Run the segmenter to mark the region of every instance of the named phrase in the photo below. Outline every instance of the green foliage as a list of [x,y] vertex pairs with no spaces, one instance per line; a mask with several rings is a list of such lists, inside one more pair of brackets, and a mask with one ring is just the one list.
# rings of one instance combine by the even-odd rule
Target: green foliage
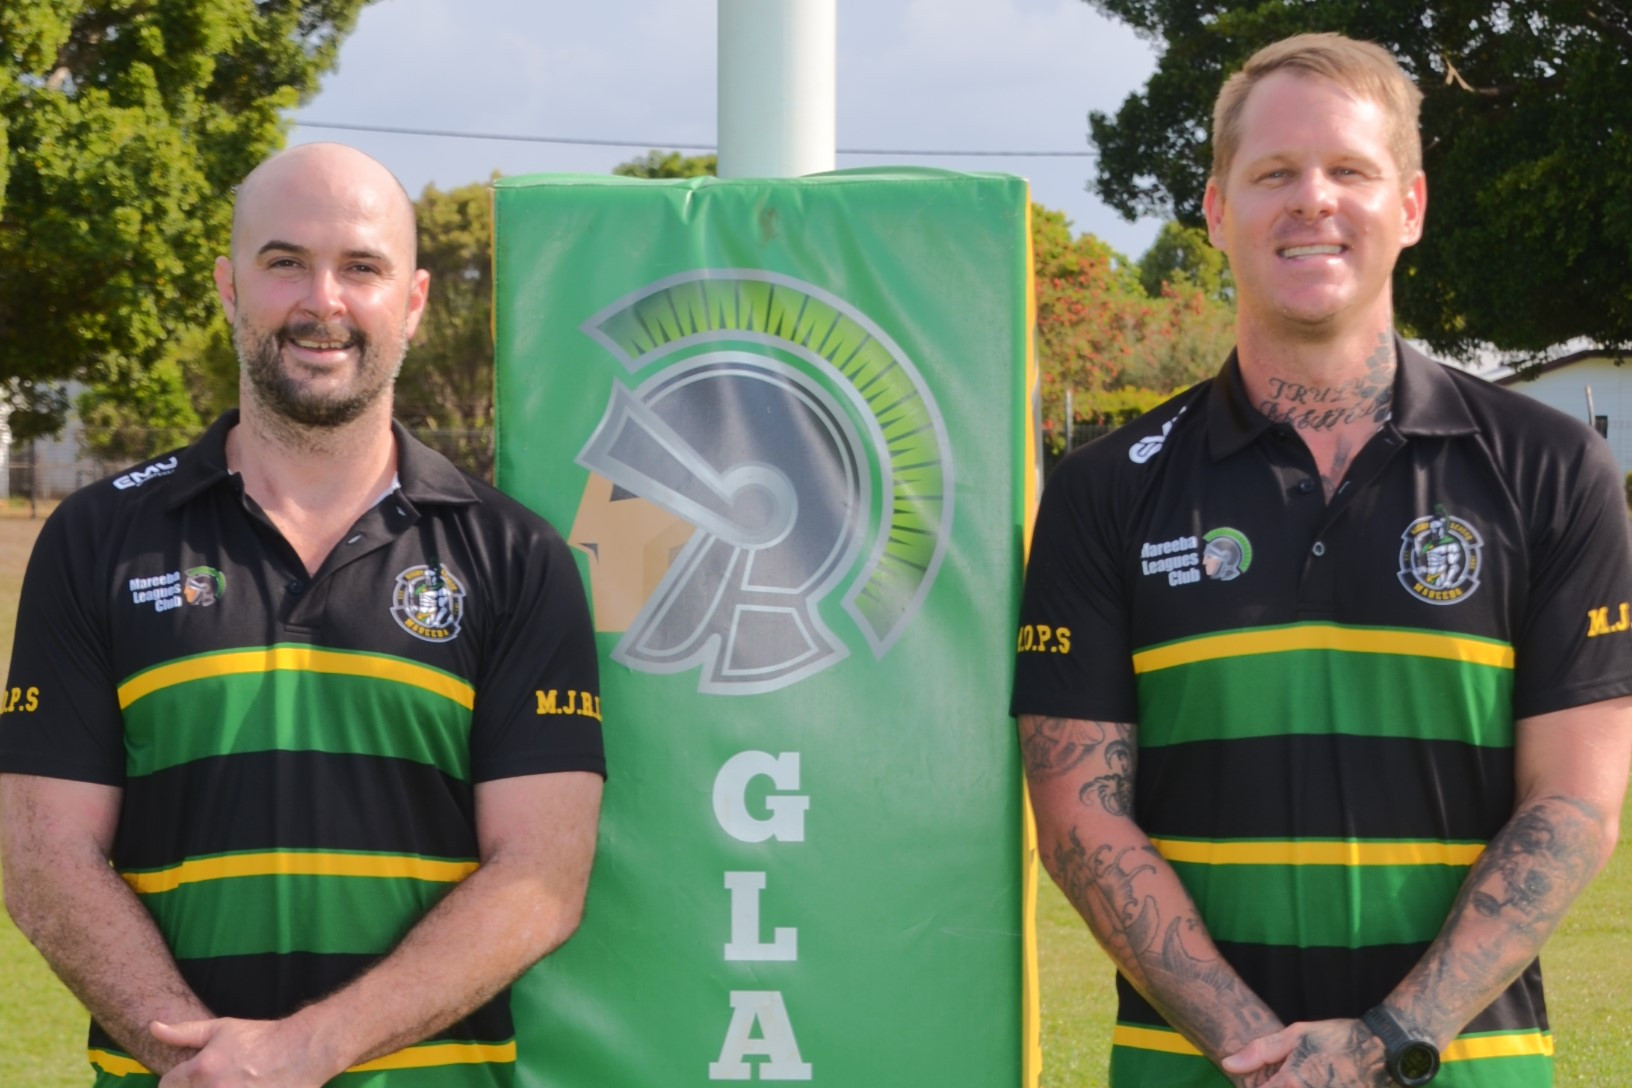
[[0,374],[30,382],[92,377],[98,365],[138,373],[158,362],[171,329],[206,323],[214,305],[208,274],[211,262],[227,245],[232,187],[284,139],[280,113],[313,93],[365,0],[170,0],[158,4],[129,0],[5,0],[0,10],[0,225]]
[[1625,479],[1625,486],[1626,498],[1629,510],[1632,510],[1632,472],[1629,472]]
[[494,352],[491,331],[492,213],[489,186],[476,183],[445,192],[428,185],[416,203],[420,235],[419,265],[431,273],[429,302],[396,386],[396,414],[408,427],[441,431],[437,445],[457,463],[476,474],[491,478],[493,463],[491,432],[494,409]]
[[619,164],[612,169],[613,175],[651,179],[674,178],[687,178],[717,175],[717,156],[713,154],[694,156],[683,156],[677,151],[667,152],[652,150],[644,157],[631,160]]
[[1151,248],[1139,259],[1138,270],[1141,284],[1148,295],[1158,298],[1166,288],[1198,288],[1204,296],[1215,301],[1232,302],[1234,297],[1233,276],[1224,253],[1213,247],[1204,228],[1189,226],[1171,220],[1164,224]]
[[202,431],[201,421],[189,398],[186,380],[177,361],[168,357],[147,368],[126,367],[105,376],[77,398],[76,409],[84,429],[82,443],[87,454],[108,462],[132,463],[188,443]]
[[1632,345],[1632,295],[1627,270],[1632,253],[1632,202],[1626,198],[1626,178],[1632,175],[1632,133],[1627,106],[1632,90],[1632,9],[1608,2],[1408,0],[1237,0],[1201,5],[1177,0],[1085,0],[1163,47],[1157,69],[1143,90],[1128,97],[1114,117],[1095,112],[1089,120],[1099,157],[1096,191],[1123,214],[1176,214],[1182,222],[1198,226],[1211,153],[1208,133],[1212,103],[1225,77],[1261,45],[1304,30],[1336,30],[1389,47],[1426,93],[1422,121],[1431,210],[1424,240],[1403,254],[1395,281],[1399,319],[1441,352],[1466,356],[1483,340],[1509,350],[1537,352],[1580,336],[1613,347]]
[[[1032,223],[1038,350],[1045,438],[1051,451],[1058,453],[1064,444],[1065,393],[1070,390],[1076,422],[1121,422],[1158,403],[1173,392],[1217,371],[1233,341],[1233,308],[1221,299],[1223,278],[1206,279],[1206,257],[1199,255],[1182,264],[1173,253],[1146,257],[1138,267],[1090,234],[1074,238],[1063,214],[1033,204]],[[1156,292],[1148,292],[1141,281],[1140,269],[1166,261],[1174,268],[1197,269],[1181,283],[1159,282]]]
[[0,399],[10,410],[6,421],[12,440],[19,444],[57,433],[69,406],[69,401],[64,387],[58,383],[11,377],[0,383]]
[[175,365],[183,376],[189,400],[199,419],[207,424],[238,404],[238,360],[230,326],[222,312],[217,308],[205,325],[182,328],[168,340],[158,365]]

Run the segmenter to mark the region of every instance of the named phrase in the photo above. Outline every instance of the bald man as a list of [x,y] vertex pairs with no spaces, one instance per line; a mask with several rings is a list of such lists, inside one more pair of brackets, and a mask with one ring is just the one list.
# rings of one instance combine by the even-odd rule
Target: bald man
[[93,1014],[88,1055],[100,1086],[509,1086],[516,1052],[505,988],[569,936],[581,916],[605,771],[593,635],[576,567],[559,535],[536,515],[457,469],[392,422],[392,384],[427,302],[428,273],[417,269],[413,207],[398,181],[376,161],[341,145],[306,145],[260,165],[238,190],[230,253],[213,274],[241,361],[240,404],[192,445],[77,492],[45,523],[26,575],[0,732],[0,846],[7,906],[17,924]]

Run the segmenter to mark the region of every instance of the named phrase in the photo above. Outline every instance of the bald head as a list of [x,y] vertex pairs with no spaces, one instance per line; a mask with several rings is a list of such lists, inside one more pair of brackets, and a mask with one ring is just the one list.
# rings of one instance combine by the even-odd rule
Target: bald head
[[262,243],[250,241],[251,226],[279,207],[305,207],[320,213],[376,218],[404,247],[410,266],[417,260],[417,236],[413,201],[398,179],[377,160],[351,147],[333,143],[315,143],[293,147],[268,158],[248,174],[237,188],[233,214],[231,252],[234,261],[243,256],[246,244],[253,249]]
[[389,425],[391,385],[426,304],[429,276],[417,263],[413,204],[395,177],[377,161],[351,148],[331,143],[296,146],[262,163],[240,184],[234,210],[231,256],[217,259],[213,276],[241,361],[240,403],[246,417],[315,431],[366,423],[373,427]]

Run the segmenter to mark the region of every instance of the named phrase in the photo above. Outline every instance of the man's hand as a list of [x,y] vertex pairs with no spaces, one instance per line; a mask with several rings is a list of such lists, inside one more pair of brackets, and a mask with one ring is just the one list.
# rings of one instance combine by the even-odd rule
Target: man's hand
[[[1339,1019],[1295,1023],[1277,1032],[1259,1038],[1223,1060],[1220,1067],[1238,1083],[1256,1088],[1394,1088],[1384,1065],[1384,1044],[1359,1020]],[[1266,1079],[1251,1079],[1272,1072]]]
[[290,1020],[269,1021],[222,1018],[171,1024],[154,1021],[149,1027],[154,1039],[169,1046],[197,1050],[195,1056],[171,1069],[160,1081],[161,1088],[319,1088],[343,1070],[334,1068],[334,1061],[317,1052],[310,1034],[296,1028]]

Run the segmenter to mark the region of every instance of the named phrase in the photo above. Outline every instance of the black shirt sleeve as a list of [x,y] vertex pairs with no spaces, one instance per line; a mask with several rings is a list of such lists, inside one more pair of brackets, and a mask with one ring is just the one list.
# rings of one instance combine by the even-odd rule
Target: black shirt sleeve
[[106,640],[105,593],[98,584],[106,575],[98,547],[110,532],[89,509],[93,496],[83,494],[64,503],[47,520],[36,540],[21,590],[11,663],[0,721],[0,771],[123,786],[125,774],[122,716]]
[[1017,636],[1012,713],[1124,722],[1137,721],[1137,702],[1132,665],[1124,570],[1123,517],[1117,511],[1114,453],[1110,439],[1071,454],[1055,471],[1043,494],[1029,554]]
[[473,781],[579,769],[605,775],[596,646],[583,585],[570,549],[555,531],[539,521],[537,531],[525,535],[509,559],[520,568],[515,591],[489,605],[501,611],[484,647],[482,671],[478,679],[471,738]]
[[1632,694],[1632,552],[1623,482],[1609,447],[1599,436],[1579,427],[1575,456],[1548,460],[1550,475],[1539,482],[1533,526],[1529,585],[1515,640],[1514,714],[1520,718]]

